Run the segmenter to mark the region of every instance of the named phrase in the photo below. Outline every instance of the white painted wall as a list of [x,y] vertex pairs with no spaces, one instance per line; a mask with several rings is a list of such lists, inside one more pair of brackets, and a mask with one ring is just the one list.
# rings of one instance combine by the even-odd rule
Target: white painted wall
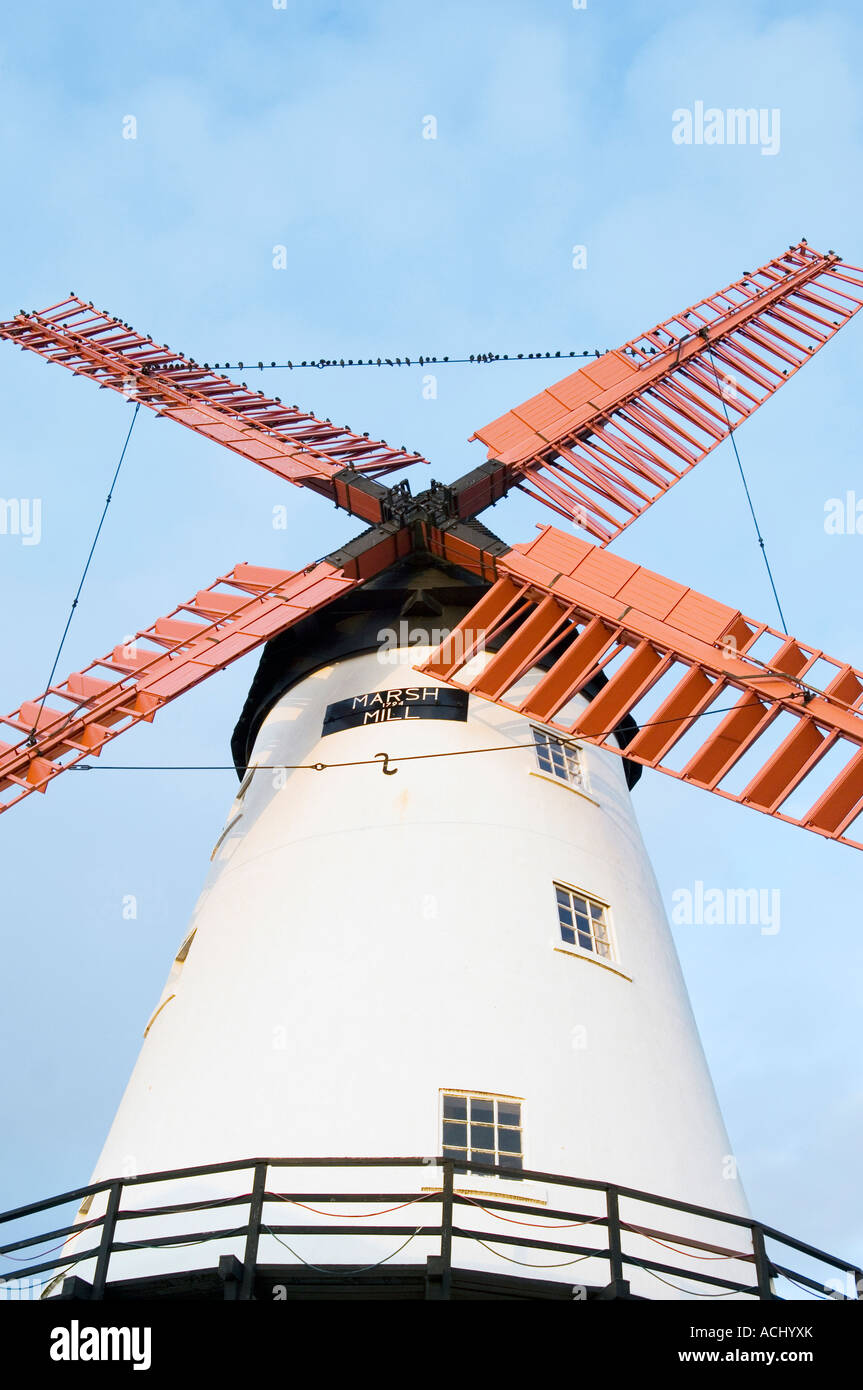
[[[471,697],[468,722],[391,722],[320,737],[324,709],[331,702],[381,688],[436,683],[416,674],[414,649],[385,664],[374,654],[351,658],[303,680],[276,705],[261,729],[252,760],[261,767],[233,809],[191,924],[197,931],[184,964],[173,968],[163,999],[173,996],[152,1023],[93,1179],[259,1155],[433,1155],[440,1152],[439,1090],[452,1087],[523,1097],[526,1167],[618,1183],[745,1215],[742,1187],[729,1173],[729,1148],[663,909],[617,756],[586,747],[591,800],[538,775],[531,749],[405,762],[389,777],[375,765],[273,774],[273,765],[356,760],[532,742],[528,720]],[[562,950],[552,885],[557,878],[609,902],[619,971]],[[362,1265],[395,1249],[396,1240],[295,1238],[289,1241],[307,1260]],[[705,1238],[706,1225],[655,1209],[637,1214],[644,1225]],[[366,1190],[416,1190],[436,1183],[433,1168],[400,1178],[375,1174]],[[519,1271],[482,1248],[458,1241],[455,1260],[510,1273]],[[233,1245],[176,1253],[174,1264],[207,1265]],[[605,1267],[591,1262],[547,1275],[606,1282]],[[632,1283],[651,1297],[673,1297],[673,1291],[636,1272]],[[520,1183],[511,1189],[559,1205],[561,1193]],[[474,1228],[520,1233],[476,1209]],[[437,1243],[416,1241],[399,1259],[423,1258]],[[685,1267],[689,1258],[651,1246],[654,1256]],[[553,1257],[497,1247],[540,1266]],[[598,1214],[596,1198],[576,1198],[576,1210]],[[733,1266],[727,1276],[752,1279],[752,1267]],[[463,1185],[488,1192],[495,1185],[473,1178]],[[589,1227],[568,1237],[591,1244]],[[412,1223],[411,1208],[391,1219]]]

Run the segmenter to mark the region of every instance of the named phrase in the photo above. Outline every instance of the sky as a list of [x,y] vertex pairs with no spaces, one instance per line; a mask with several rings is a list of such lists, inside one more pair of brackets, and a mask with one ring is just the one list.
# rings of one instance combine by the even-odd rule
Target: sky
[[[863,264],[860,92],[863,17],[856,3],[634,3],[630,0],[494,0],[426,5],[206,0],[129,6],[44,2],[8,12],[0,40],[3,218],[0,228],[0,317],[58,302],[71,290],[201,362],[574,350],[613,347],[770,259],[801,238]],[[0,1210],[86,1183],[122,1093],[236,787],[234,773],[100,773],[65,775],[0,820],[0,1046]],[[649,772],[633,795],[668,911],[681,888],[778,890],[781,926],[674,925],[675,939],[743,1182],[758,1218],[859,1263],[863,1258],[859,1179],[863,1118],[858,1012],[862,981],[860,853]],[[354,520],[207,441],[141,411],[63,656],[61,673],[78,669],[242,561],[298,569],[363,529]],[[40,500],[40,543],[0,533],[0,705],[8,712],[43,690],[132,413],[124,399],[0,343],[0,496]],[[863,667],[862,535],[825,532],[829,499],[860,494],[862,314],[738,432],[738,443],[790,631],[833,655]],[[411,476],[413,490],[457,477],[486,456],[470,433],[564,374],[545,362],[440,367],[435,399],[426,399],[420,369],[243,373],[249,384],[429,457]],[[730,444],[726,442],[624,534],[612,549],[775,626],[775,610]],[[108,747],[101,762],[227,764],[230,736],[259,658],[253,653]],[[777,146],[674,143],[673,113],[696,104],[780,112]],[[519,493],[481,518],[509,543],[529,538],[549,514]],[[272,526],[279,505],[288,506],[287,529]]]

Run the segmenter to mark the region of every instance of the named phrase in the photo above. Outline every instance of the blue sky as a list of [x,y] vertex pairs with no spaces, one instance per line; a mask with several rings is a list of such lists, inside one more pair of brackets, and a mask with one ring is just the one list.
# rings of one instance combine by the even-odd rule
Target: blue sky
[[[656,3],[483,0],[439,4],[270,2],[71,6],[52,0],[9,13],[0,45],[3,188],[0,316],[53,303],[71,290],[201,361],[522,351],[615,346],[799,240],[862,262],[860,72],[863,23],[857,4]],[[1,819],[3,949],[0,1208],[86,1182],[132,1066],[236,785],[230,772],[180,775],[72,772]],[[863,1256],[859,1179],[863,1115],[857,1012],[861,991],[860,854],[650,773],[634,796],[665,899],[693,884],[781,890],[781,929],[684,925],[673,929],[749,1200],[760,1218],[859,1261]],[[61,665],[74,671],[243,560],[294,569],[351,535],[351,519],[205,441],[142,412]],[[128,404],[7,345],[0,347],[1,496],[43,499],[41,544],[0,535],[0,700],[7,711],[42,690],[131,414]],[[824,534],[824,503],[863,486],[859,451],[863,322],[861,315],[737,435],[789,626],[798,637],[863,667],[862,536]],[[526,363],[441,369],[436,400],[423,400],[419,371],[267,373],[262,387],[354,427],[421,450],[444,481],[483,460],[469,433],[554,379],[554,368]],[[729,444],[724,445],[625,534],[615,550],[771,623],[776,617]],[[104,762],[221,763],[258,658],[253,654],[106,750]],[[695,103],[781,110],[781,150],[672,143],[672,111]],[[510,543],[531,536],[540,509],[519,495],[483,516]],[[288,530],[273,530],[272,508],[288,503]],[[587,246],[587,269],[572,269],[572,245]],[[138,897],[137,921],[121,916],[126,894]],[[438,139],[422,139],[424,116],[437,117]],[[125,116],[136,116],[137,139],[121,138]],[[287,269],[272,268],[275,245],[287,248]]]

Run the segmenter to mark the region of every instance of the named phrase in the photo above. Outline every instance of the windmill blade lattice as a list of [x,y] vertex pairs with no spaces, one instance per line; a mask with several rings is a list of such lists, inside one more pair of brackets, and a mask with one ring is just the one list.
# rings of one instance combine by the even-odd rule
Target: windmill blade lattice
[[[833,253],[822,255],[803,244],[567,377],[475,432],[501,469],[488,471],[478,491],[492,501],[513,484],[607,545],[744,421],[863,307],[863,270],[847,266]],[[476,508],[476,488],[464,497]]]
[[296,485],[311,487],[367,521],[382,520],[381,497],[386,495],[366,480],[425,461],[421,456],[360,435],[258,393],[169,350],[74,296],[43,311],[20,314],[0,324],[0,337],[120,393],[226,447]]
[[50,780],[86,757],[99,754],[104,745],[140,721],[152,722],[159,708],[393,563],[402,551],[397,533],[366,549],[361,557],[342,566],[325,559],[298,573],[242,564],[89,666],[51,687],[45,700],[26,701],[8,716],[0,716],[0,724],[19,735],[15,744],[0,743],[0,813],[34,791],[45,791]]
[[[635,761],[832,839],[863,848],[848,830],[863,811],[863,673],[689,588],[549,526],[535,541],[515,548],[493,562],[497,581],[449,638],[418,670],[542,723],[587,740]],[[446,532],[429,534],[429,545],[444,558],[454,558]],[[696,728],[701,738],[676,767],[674,749]],[[602,672],[607,682],[586,702],[570,703]],[[746,756],[746,784],[733,791],[727,783]],[[634,713],[630,739],[624,747],[617,737],[624,721]],[[490,557],[475,551],[474,572],[488,573]],[[701,720],[714,707],[726,713],[719,722]],[[468,548],[460,542],[458,563],[469,564]],[[786,804],[792,796],[806,807],[793,813]],[[806,788],[817,788],[806,803]]]

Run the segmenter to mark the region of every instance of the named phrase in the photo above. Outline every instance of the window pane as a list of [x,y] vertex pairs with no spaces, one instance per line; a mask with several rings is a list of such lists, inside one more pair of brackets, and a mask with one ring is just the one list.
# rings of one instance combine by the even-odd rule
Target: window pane
[[521,1169],[523,1165],[522,1157],[509,1154],[501,1154],[499,1162],[501,1167],[517,1169]]
[[494,1102],[490,1099],[471,1097],[471,1120],[476,1123],[492,1123],[494,1119]]
[[445,1095],[443,1101],[443,1115],[445,1119],[467,1119],[467,1098],[459,1096]]
[[502,1125],[508,1125],[519,1126],[521,1122],[521,1113],[520,1104],[516,1102],[504,1101],[498,1101],[498,1123]]
[[471,1124],[471,1146],[473,1150],[481,1149],[483,1150],[494,1151],[495,1145],[493,1125],[481,1125]]
[[577,945],[580,949],[613,959],[610,940],[606,905],[583,894],[554,883],[561,938],[566,944]]
[[443,1141],[445,1145],[466,1146],[467,1140],[467,1127],[466,1123],[453,1122],[445,1121],[443,1125]]
[[443,1150],[444,1157],[457,1160],[467,1161],[467,1151],[464,1149],[451,1148],[444,1145]]
[[515,1129],[498,1128],[498,1143],[502,1158],[505,1153],[514,1154],[519,1154],[521,1150],[521,1135],[519,1130]]
[[567,740],[553,736],[543,731],[532,729],[538,766],[541,770],[569,784],[580,785],[583,781],[583,777],[580,750]]

